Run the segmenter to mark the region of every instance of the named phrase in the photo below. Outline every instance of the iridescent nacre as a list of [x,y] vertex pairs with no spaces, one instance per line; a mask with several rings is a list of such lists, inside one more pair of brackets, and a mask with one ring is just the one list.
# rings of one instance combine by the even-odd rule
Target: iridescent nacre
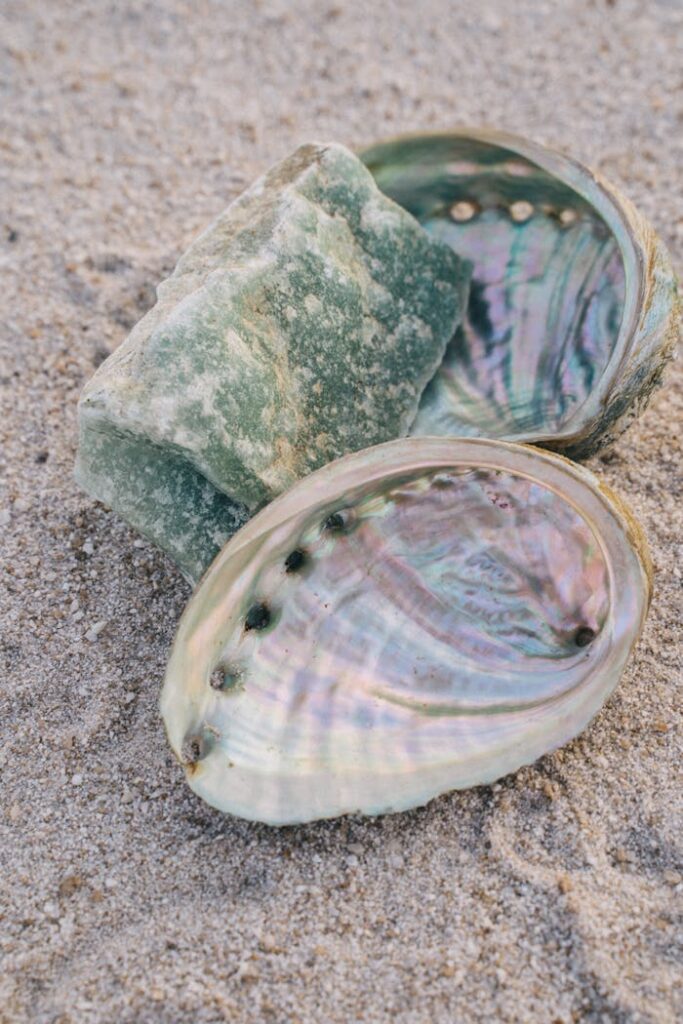
[[370,147],[361,154],[382,190],[408,210],[432,233],[474,264],[468,314],[447,351],[442,368],[424,394],[411,434],[495,437],[541,444],[582,459],[615,439],[644,407],[674,349],[680,315],[674,275],[664,247],[634,207],[602,178],[571,159],[523,139],[496,132],[465,130],[453,133],[405,137]]
[[649,597],[648,560],[642,537],[629,512],[586,470],[539,448],[478,439],[416,438],[396,441],[345,457],[307,477],[257,515],[223,549],[191,599],[179,626],[165,681],[162,710],[170,742],[196,792],[214,806],[243,817],[280,825],[355,812],[375,814],[414,807],[445,791],[490,782],[562,744],[582,730],[614,688],[644,621]]

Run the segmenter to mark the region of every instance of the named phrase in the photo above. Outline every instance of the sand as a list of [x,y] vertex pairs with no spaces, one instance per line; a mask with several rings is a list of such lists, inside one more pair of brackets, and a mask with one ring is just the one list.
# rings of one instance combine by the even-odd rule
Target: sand
[[157,706],[165,659],[189,589],[170,562],[78,490],[72,479],[77,398],[84,382],[153,301],[153,289],[197,232],[264,168],[310,137],[362,144],[398,131],[483,123],[514,130],[569,151],[615,181],[653,222],[679,262],[683,245],[680,194],[683,147],[679,2],[438,2],[80,2],[4,1],[0,13],[0,305],[1,583],[0,1020],[5,1024],[285,1022],[671,1022],[681,1019],[680,958],[680,714],[682,582],[681,369],[674,367],[646,415],[594,469],[628,498],[648,531],[656,569],[656,593],[646,630],[618,690],[586,733],[568,747],[496,785],[442,797],[419,811],[377,820],[349,819],[278,831],[232,819],[207,808],[189,791],[165,741]]

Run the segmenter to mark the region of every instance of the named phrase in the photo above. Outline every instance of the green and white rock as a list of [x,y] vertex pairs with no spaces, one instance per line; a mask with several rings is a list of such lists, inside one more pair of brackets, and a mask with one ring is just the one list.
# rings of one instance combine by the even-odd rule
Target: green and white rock
[[437,369],[463,309],[470,268],[445,245],[430,238],[413,217],[380,193],[363,164],[342,145],[304,145],[256,182],[219,217],[182,257],[171,277],[159,286],[157,303],[87,385],[79,407],[81,436],[76,475],[83,488],[114,509],[171,555],[191,579],[197,579],[226,540],[254,512],[301,477],[335,457],[408,433],[424,387]]

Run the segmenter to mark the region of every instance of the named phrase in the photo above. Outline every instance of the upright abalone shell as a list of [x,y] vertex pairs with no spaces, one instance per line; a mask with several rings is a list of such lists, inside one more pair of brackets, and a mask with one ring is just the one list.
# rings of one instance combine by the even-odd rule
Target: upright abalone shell
[[541,444],[582,459],[612,442],[644,407],[674,349],[681,314],[669,256],[649,225],[614,187],[582,165],[543,146],[498,131],[464,131],[405,137],[372,146],[361,154],[382,190],[420,220],[427,230],[474,264],[468,312],[448,350],[442,368],[424,394],[411,434],[493,437]]
[[649,595],[649,565],[643,539],[629,512],[587,470],[540,449],[493,441],[415,438],[382,445],[344,458],[307,477],[257,515],[225,546],[191,599],[178,629],[162,696],[162,710],[171,746],[185,766],[189,784],[204,800],[225,811],[276,825],[356,812],[374,814],[414,807],[447,790],[490,782],[566,742],[585,727],[615,686],[645,618]]

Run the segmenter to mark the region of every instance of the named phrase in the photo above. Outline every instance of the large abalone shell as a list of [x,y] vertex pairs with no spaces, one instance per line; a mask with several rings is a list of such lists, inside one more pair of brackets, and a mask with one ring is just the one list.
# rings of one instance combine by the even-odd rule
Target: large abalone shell
[[305,478],[253,518],[223,549],[191,599],[179,626],[162,694],[162,710],[171,746],[185,766],[189,784],[205,800],[224,811],[274,824],[300,822],[352,812],[373,814],[410,808],[450,789],[490,782],[566,742],[584,728],[616,685],[645,617],[649,595],[649,565],[643,539],[629,512],[587,470],[551,453],[527,446],[476,439],[415,438],[392,442],[345,457]]
[[424,394],[411,434],[482,436],[543,444],[575,458],[587,457],[616,438],[644,406],[673,350],[678,331],[679,309],[674,275],[663,245],[633,206],[600,176],[568,158],[532,142],[499,132],[463,130],[445,134],[409,136],[373,146],[361,154],[383,192],[410,211],[432,233],[474,264],[468,314],[448,350],[442,368]]

